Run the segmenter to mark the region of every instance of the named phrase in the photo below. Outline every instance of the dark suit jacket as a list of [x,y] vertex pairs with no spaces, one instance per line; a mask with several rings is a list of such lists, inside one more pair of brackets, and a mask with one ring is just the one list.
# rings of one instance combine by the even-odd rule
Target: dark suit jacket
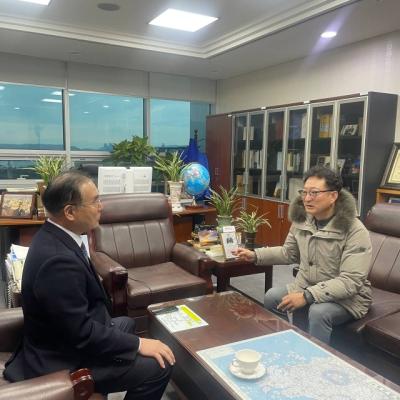
[[8,365],[5,372],[6,378],[13,381],[26,379],[63,369],[75,370],[82,367],[89,367],[95,364],[111,366],[115,362],[122,367],[128,361],[134,360],[139,344],[138,337],[121,331],[113,325],[109,312],[109,301],[98,278],[77,244],[69,235],[51,223],[46,222],[34,238],[29,250],[22,277],[22,303],[24,315],[24,338],[21,348]]

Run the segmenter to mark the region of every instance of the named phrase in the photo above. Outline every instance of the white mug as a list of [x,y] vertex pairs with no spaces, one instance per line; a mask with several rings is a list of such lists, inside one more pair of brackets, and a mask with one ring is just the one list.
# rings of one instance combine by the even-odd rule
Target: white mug
[[244,374],[253,374],[259,365],[261,358],[261,354],[255,350],[249,349],[243,349],[235,352],[235,357],[233,361],[234,366],[238,367],[240,371]]

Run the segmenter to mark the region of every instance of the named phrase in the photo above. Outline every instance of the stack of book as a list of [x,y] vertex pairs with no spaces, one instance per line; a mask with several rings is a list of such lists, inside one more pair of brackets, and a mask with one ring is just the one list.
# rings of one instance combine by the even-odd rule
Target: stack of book
[[7,275],[7,305],[9,308],[16,305],[12,303],[14,298],[13,293],[21,293],[21,284],[23,268],[29,247],[20,246],[18,245],[12,244],[9,252],[6,257],[5,263]]

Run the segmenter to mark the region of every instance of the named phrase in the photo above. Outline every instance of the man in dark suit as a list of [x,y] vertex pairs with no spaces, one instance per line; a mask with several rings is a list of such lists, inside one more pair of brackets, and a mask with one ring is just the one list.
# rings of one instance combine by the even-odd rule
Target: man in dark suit
[[24,268],[22,283],[22,300],[24,315],[24,340],[19,350],[8,363],[4,375],[8,380],[17,381],[42,375],[64,369],[74,370],[84,367],[90,368],[94,378],[96,391],[107,393],[127,391],[126,399],[160,399],[169,380],[171,368],[175,361],[173,353],[168,346],[159,341],[134,336],[134,321],[127,317],[111,318],[109,312],[109,300],[87,256],[80,235],[97,226],[102,208],[96,185],[87,177],[75,172],[67,172],[54,179],[44,193],[43,202],[50,218],[35,236],[30,247]]

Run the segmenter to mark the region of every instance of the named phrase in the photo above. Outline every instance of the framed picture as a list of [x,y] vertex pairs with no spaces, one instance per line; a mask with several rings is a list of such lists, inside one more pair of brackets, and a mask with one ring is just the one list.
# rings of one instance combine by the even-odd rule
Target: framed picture
[[357,136],[358,126],[358,124],[347,124],[349,125],[344,125],[341,130],[340,133],[341,136]]
[[322,166],[330,167],[330,156],[318,156],[317,161],[317,165]]
[[385,170],[383,178],[381,183],[381,187],[388,188],[400,189],[400,143],[394,143],[389,159],[388,163]]
[[221,243],[223,250],[225,258],[226,259],[234,259],[238,257],[233,254],[232,255],[232,251],[237,249],[238,245],[237,236],[235,231],[231,232],[222,232],[220,233]]
[[5,218],[16,218],[31,219],[33,214],[34,205],[35,193],[18,193],[6,192],[2,194],[1,200],[0,213],[0,217]]

